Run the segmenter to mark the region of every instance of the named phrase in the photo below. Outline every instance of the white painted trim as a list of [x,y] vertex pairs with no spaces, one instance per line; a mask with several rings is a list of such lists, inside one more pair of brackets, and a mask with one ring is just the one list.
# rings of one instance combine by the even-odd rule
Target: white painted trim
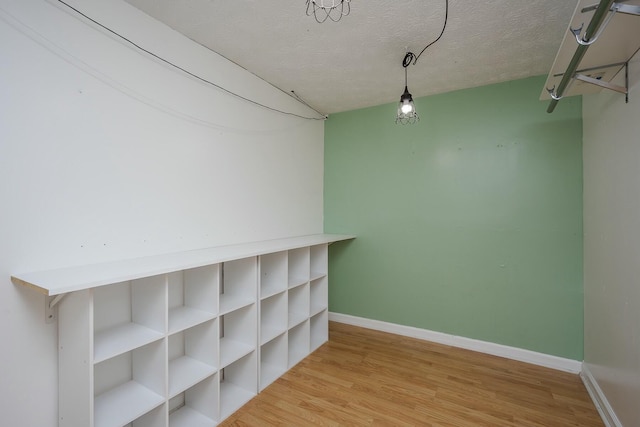
[[623,427],[623,424],[619,420],[604,393],[600,387],[597,381],[590,371],[588,364],[583,362],[580,376],[588,392],[606,427]]
[[338,313],[329,312],[329,320],[352,325],[424,340],[507,358],[540,366],[576,374],[580,373],[582,366],[582,362],[574,360],[494,343],[413,327],[396,324]]

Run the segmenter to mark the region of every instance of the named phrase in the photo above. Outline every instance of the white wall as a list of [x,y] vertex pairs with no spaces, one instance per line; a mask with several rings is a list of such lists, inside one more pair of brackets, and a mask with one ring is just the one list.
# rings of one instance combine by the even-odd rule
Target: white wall
[[625,104],[623,95],[608,91],[597,95],[585,96],[583,100],[584,214],[585,346],[585,368],[591,374],[614,413],[612,423],[616,423],[615,416],[624,427],[637,426],[640,421],[640,122],[640,54],[630,62],[630,102]]
[[[10,274],[232,243],[322,232],[323,122],[286,116],[246,103],[170,67],[131,46],[53,0],[0,0],[0,343],[0,412],[3,426],[57,426],[57,388],[56,325],[44,323],[44,296],[10,283]],[[231,90],[271,106],[308,116],[314,113],[260,79],[149,18],[119,0],[67,0],[77,8],[157,54]]]

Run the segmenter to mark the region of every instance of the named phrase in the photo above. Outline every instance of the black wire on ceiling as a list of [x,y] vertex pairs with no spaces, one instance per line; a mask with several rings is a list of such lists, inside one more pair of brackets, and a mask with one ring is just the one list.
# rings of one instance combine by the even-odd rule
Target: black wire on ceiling
[[[67,3],[63,0],[57,0],[57,1],[78,14],[112,34],[140,50],[170,66],[183,72],[207,84],[217,88],[235,97],[260,107],[279,113],[309,120],[326,120],[326,115],[320,118],[314,117],[309,117],[271,107],[248,98],[227,89],[211,81],[197,75],[180,66],[173,63],[152,52],[94,19],[84,13],[78,9]],[[305,102],[304,104],[308,106]]]
[[402,64],[405,69],[412,63],[415,65],[420,56],[425,52],[427,48],[428,48],[440,40],[447,26],[448,20],[449,1],[445,0],[445,12],[444,23],[441,31],[437,38],[428,44],[422,49],[418,55],[416,55],[412,52],[407,52],[403,60]]

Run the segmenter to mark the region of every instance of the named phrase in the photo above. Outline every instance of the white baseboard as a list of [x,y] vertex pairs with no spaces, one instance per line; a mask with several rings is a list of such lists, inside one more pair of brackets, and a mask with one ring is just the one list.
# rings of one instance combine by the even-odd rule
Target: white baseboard
[[622,423],[620,422],[604,394],[590,370],[587,363],[583,363],[580,375],[583,382],[603,421],[606,427],[623,427]]
[[330,312],[329,320],[395,334],[429,341],[442,344],[471,350],[520,361],[575,374],[581,373],[582,363],[579,361],[508,346],[433,331],[348,315]]

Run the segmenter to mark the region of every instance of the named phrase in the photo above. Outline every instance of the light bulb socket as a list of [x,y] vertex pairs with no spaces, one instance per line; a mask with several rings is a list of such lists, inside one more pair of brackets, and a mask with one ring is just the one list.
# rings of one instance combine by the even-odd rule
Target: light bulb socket
[[400,103],[403,103],[408,102],[413,103],[412,95],[409,93],[408,88],[409,87],[405,86],[404,92],[401,96],[400,101]]

